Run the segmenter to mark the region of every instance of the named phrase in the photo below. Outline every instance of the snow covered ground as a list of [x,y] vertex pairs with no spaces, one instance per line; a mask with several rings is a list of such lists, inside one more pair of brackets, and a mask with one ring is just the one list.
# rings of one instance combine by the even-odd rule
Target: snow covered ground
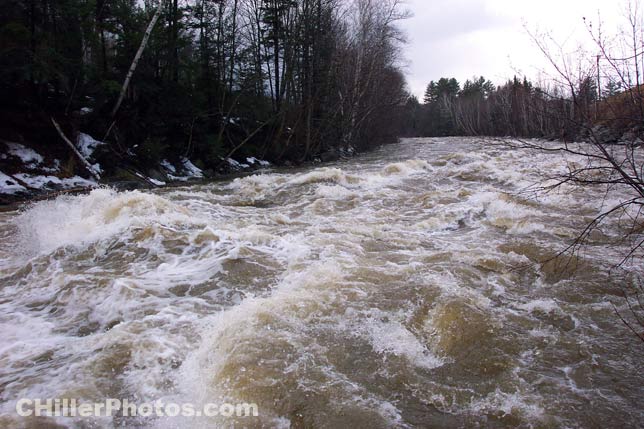
[[8,149],[7,154],[19,158],[25,166],[29,169],[34,169],[41,165],[44,161],[44,158],[38,153],[32,149],[26,147],[20,144],[11,142],[7,142]]
[[26,188],[20,185],[16,181],[0,171],[0,194],[7,194],[12,195],[17,193],[26,191]]
[[[77,188],[93,188],[99,186],[97,182],[77,176],[66,178],[61,178],[61,160],[47,158],[37,151],[18,143],[8,142],[4,144],[6,149],[0,153],[0,162],[6,160],[9,164],[8,170],[0,164],[0,166],[5,172],[0,171],[0,195],[28,195],[36,191],[50,191]],[[164,174],[158,176],[151,173],[135,172],[135,175],[143,180],[156,186],[166,186],[166,181],[184,182],[201,180],[207,175],[187,157],[183,157],[174,163],[164,159],[160,164],[161,170]],[[105,143],[97,140],[88,134],[80,133],[76,145],[78,151],[90,164],[93,170],[101,175],[104,171],[94,157],[95,151]],[[268,162],[249,156],[243,163],[231,158],[224,159],[230,171],[242,171],[268,167],[272,164]],[[16,168],[16,163],[22,167]]]
[[92,188],[99,186],[96,182],[91,180],[85,179],[79,176],[75,176],[70,178],[61,178],[49,175],[36,175],[25,173],[20,173],[16,174],[12,177],[0,171],[0,194],[13,195],[24,193],[35,190],[41,190],[45,191],[54,190],[60,190],[85,187]]
[[21,173],[14,176],[32,188],[39,189],[54,189],[61,188],[65,189],[83,187],[96,187],[98,184],[94,181],[83,178],[79,176],[75,176],[70,178],[59,178],[55,176],[35,175]]
[[[6,151],[0,155],[0,159],[5,160],[17,158],[22,165],[23,171],[12,175],[0,171],[0,194],[8,195],[27,194],[34,191],[43,191],[60,190],[83,187],[91,188],[99,186],[95,181],[85,179],[79,176],[60,178],[56,174],[61,172],[61,162],[57,159],[46,161],[45,157],[33,149],[18,143],[6,142]],[[81,134],[79,141],[79,151],[86,157],[92,154],[95,148],[102,143],[96,141],[87,135]],[[100,172],[100,166],[95,163],[94,168]]]
[[181,164],[179,168],[166,159],[161,162],[161,166],[165,171],[168,178],[173,181],[186,181],[203,179],[204,175],[203,171],[193,164],[188,158],[185,157],[181,159]]
[[231,158],[227,158],[226,161],[231,167],[234,170],[245,170],[258,167],[261,168],[269,167],[271,164],[267,161],[258,159],[254,157],[246,157],[246,163],[241,163]]
[[264,160],[260,160],[254,157],[251,157],[246,159],[247,163],[251,165],[257,164],[261,166],[262,167],[267,167],[271,165],[270,162]]
[[88,134],[80,133],[78,138],[77,147],[79,151],[86,159],[91,157],[96,149],[98,147],[106,143],[96,140]]
[[[76,146],[85,159],[91,159],[96,149],[100,146],[104,145],[106,143],[96,140],[88,134],[80,133]],[[93,171],[100,176],[103,172],[103,171],[99,163],[91,164]]]
[[227,158],[226,160],[227,162],[233,169],[238,170],[245,169],[251,167],[247,164],[243,164],[231,158]]

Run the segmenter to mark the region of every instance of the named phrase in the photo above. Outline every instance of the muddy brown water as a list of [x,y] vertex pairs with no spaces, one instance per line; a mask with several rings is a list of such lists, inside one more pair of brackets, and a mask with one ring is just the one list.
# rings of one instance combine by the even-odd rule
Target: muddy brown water
[[[558,154],[504,150],[486,141],[455,138],[406,140],[345,162],[290,172],[269,172],[224,182],[147,192],[98,189],[87,195],[63,196],[0,215],[0,426],[127,427],[420,427],[635,427],[644,417],[643,348],[616,318],[611,302],[620,306],[622,278],[605,274],[625,250],[611,242],[621,232],[618,224],[608,224],[581,253],[576,270],[538,263],[562,249],[598,210],[628,195],[567,188],[543,195],[529,190],[547,174],[566,168],[567,159]],[[200,404],[211,402],[257,403],[259,417],[175,418],[162,417],[28,418],[15,415],[18,398],[73,398],[92,403],[106,398]]]

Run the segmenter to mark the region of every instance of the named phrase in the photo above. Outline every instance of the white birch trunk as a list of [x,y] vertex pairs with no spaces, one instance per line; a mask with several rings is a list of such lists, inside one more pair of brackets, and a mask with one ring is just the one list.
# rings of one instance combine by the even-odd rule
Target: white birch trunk
[[124,98],[130,83],[132,77],[148,41],[152,31],[161,14],[161,3],[159,3],[154,15],[147,28],[138,50],[128,71],[117,102],[114,107],[111,113],[111,117],[115,116]]

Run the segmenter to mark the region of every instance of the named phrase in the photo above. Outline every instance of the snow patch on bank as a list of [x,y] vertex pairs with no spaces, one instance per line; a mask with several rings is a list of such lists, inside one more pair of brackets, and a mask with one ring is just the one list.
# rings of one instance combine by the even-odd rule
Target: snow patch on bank
[[26,192],[30,190],[62,190],[82,187],[85,188],[93,188],[98,186],[97,182],[77,176],[62,179],[58,177],[49,175],[39,175],[24,173],[18,173],[11,177],[5,174],[0,171],[0,194],[13,195],[17,193]]
[[58,188],[67,189],[81,187],[88,187],[92,188],[97,186],[97,182],[77,176],[61,179],[55,176],[37,175],[33,175],[22,173],[13,175],[31,188],[38,189],[54,189]]
[[135,172],[135,175],[140,178],[156,186],[165,186],[166,184],[166,182],[154,179],[137,172]]
[[7,142],[8,150],[7,152],[11,155],[20,159],[25,166],[29,169],[34,169],[44,162],[44,157],[34,150],[20,144],[11,142]]
[[233,169],[238,170],[245,169],[250,167],[251,166],[247,164],[243,164],[231,158],[227,158],[226,160],[227,162]]
[[[6,159],[10,156],[19,159],[22,164],[21,171],[10,176],[0,171],[0,194],[13,195],[20,193],[28,193],[32,191],[39,191],[62,190],[82,187],[87,188],[93,188],[97,186],[97,182],[77,176],[66,178],[61,178],[54,175],[60,172],[61,162],[57,159],[46,163],[45,157],[33,149],[18,143],[9,142],[5,143],[7,148],[6,153],[2,154],[2,159]],[[95,140],[89,136],[81,133],[79,139],[78,147],[83,156],[89,157],[95,148],[103,143]],[[92,167],[99,175],[102,171],[99,164],[94,164]]]
[[187,158],[183,157],[180,162],[181,162],[180,168],[178,168],[169,161],[165,160],[161,161],[160,166],[164,169],[167,176],[170,180],[177,181],[185,181],[203,179],[204,177],[203,171],[196,166]]
[[171,173],[176,174],[176,167],[167,160],[163,160],[160,164],[168,173]]
[[187,158],[183,158],[182,163],[184,168],[187,172],[189,177],[190,176],[196,178],[204,178],[203,171],[197,167]]
[[6,175],[0,171],[0,193],[5,194],[13,194],[26,191],[26,188],[22,186],[10,177]]
[[258,159],[255,157],[247,157],[245,163],[240,162],[232,158],[228,158],[225,160],[233,170],[241,170],[250,169],[255,166],[260,168],[269,167],[271,164],[267,161]]
[[56,173],[60,171],[60,165],[61,163],[59,159],[54,159],[54,160],[51,167],[46,167],[40,166],[40,170],[47,173]]
[[264,160],[260,160],[254,157],[250,157],[246,159],[246,162],[251,165],[259,164],[261,167],[267,167],[271,165],[270,162]]
[[[96,149],[100,146],[104,145],[105,143],[97,140],[87,134],[79,133],[79,135],[76,146],[83,157],[88,160],[92,157]],[[102,168],[99,163],[96,163],[91,165],[92,170],[98,175],[100,176],[103,172]]]
[[152,178],[148,178],[148,180],[152,183],[157,186],[165,186],[166,184],[166,182],[157,180]]
[[106,143],[96,140],[87,134],[79,133],[78,141],[77,143],[77,147],[79,151],[86,159],[92,156],[95,150],[100,146]]

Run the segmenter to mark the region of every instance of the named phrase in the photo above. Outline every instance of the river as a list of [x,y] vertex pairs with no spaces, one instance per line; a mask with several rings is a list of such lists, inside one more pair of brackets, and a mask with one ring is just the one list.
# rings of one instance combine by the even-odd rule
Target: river
[[[623,306],[620,276],[606,274],[625,249],[609,244],[622,231],[617,223],[607,225],[571,264],[539,263],[566,246],[599,210],[628,195],[567,187],[548,193],[531,192],[532,187],[571,162],[584,162],[561,154],[511,150],[475,138],[410,139],[343,162],[298,170],[270,171],[229,181],[147,192],[98,189],[84,196],[63,196],[0,215],[0,426],[51,427],[257,427],[635,427],[644,419],[643,345],[622,325],[610,302]],[[181,403],[256,403],[258,417],[18,417],[15,410],[18,398],[75,398],[90,403],[110,398]]]

